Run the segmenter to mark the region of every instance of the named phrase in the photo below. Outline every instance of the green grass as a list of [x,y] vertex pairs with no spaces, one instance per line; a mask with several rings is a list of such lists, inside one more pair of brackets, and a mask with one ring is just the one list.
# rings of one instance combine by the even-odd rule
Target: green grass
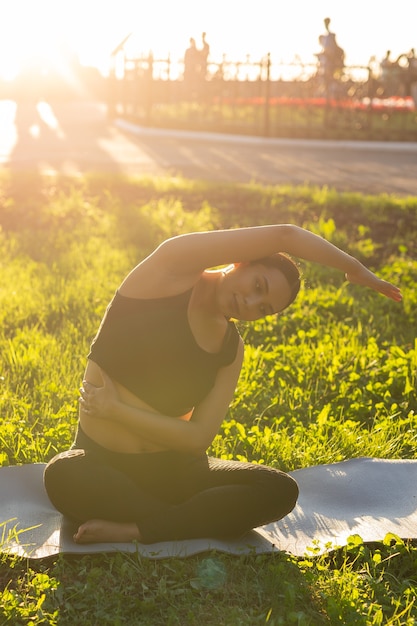
[[[400,305],[346,283],[339,273],[302,262],[304,285],[297,301],[285,314],[251,324],[239,324],[247,345],[244,366],[234,401],[210,452],[230,458],[255,460],[289,470],[361,456],[388,458],[415,458],[417,450],[416,341],[417,199],[340,193],[328,188],[213,185],[178,179],[134,179],[94,175],[77,179],[3,174],[0,183],[0,465],[44,462],[71,444],[77,420],[77,397],[88,347],[108,301],[124,274],[163,238],[186,231],[288,221],[311,228],[358,257],[384,277],[401,285],[405,299]],[[353,536],[348,546],[331,555],[317,556],[314,544],[305,559],[285,554],[237,557],[209,553],[186,559],[153,561],[130,555],[61,557],[37,563],[3,556],[0,562],[0,624],[89,626],[127,624],[317,625],[321,624],[408,625],[417,623],[417,550],[413,544],[392,536],[370,546]]]
[[286,104],[270,105],[268,109],[268,121],[266,130],[266,110],[264,104],[230,104],[220,98],[217,103],[192,101],[186,102],[154,104],[150,112],[146,107],[136,109],[134,114],[126,115],[135,123],[152,125],[156,127],[262,136],[266,133],[271,137],[286,137],[346,140],[415,141],[417,137],[417,117],[415,111],[402,111],[393,109],[379,110],[357,109],[340,105],[328,106],[314,106],[306,100],[304,104]]

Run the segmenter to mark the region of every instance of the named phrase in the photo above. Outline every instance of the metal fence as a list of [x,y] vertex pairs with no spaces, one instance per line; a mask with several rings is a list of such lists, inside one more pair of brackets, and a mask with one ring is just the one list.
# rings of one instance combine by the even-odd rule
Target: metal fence
[[109,115],[122,117],[142,125],[149,126],[277,137],[398,140],[405,141],[417,140],[417,77],[410,76],[405,66],[396,77],[381,73],[377,66],[352,66],[329,72],[318,64],[303,64],[299,59],[290,64],[273,63],[269,54],[257,62],[248,56],[242,61],[230,61],[225,57],[217,62],[209,62],[204,72],[187,75],[181,62],[175,64],[170,58],[156,59],[151,56],[140,58],[128,58],[122,53],[114,58],[108,82]]

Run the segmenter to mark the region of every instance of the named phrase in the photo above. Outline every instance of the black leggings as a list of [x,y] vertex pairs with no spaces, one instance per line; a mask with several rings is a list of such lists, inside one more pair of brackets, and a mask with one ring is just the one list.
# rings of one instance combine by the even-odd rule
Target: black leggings
[[216,459],[203,455],[195,456],[190,454],[171,451],[135,454],[116,453],[103,448],[88,437],[79,429],[73,448],[54,457],[46,466],[44,476],[45,486],[50,500],[59,511],[78,523],[97,518],[120,522],[136,522],[144,543],[207,537],[216,538],[235,538],[256,527],[282,518],[294,508],[298,495],[298,485],[292,477],[274,468],[254,464]]

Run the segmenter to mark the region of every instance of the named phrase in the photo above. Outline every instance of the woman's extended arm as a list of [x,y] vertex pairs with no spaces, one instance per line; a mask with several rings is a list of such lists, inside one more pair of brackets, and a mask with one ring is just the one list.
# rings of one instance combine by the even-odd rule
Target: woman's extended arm
[[335,246],[321,237],[299,227],[291,226],[291,234],[287,238],[287,247],[283,251],[300,258],[338,269],[343,272],[349,282],[370,288],[396,301],[401,301],[402,297],[399,288],[392,284],[377,277],[372,271],[367,268],[358,260]]
[[125,283],[134,295],[136,279],[143,280],[143,269],[153,270],[155,278],[162,274],[169,274],[172,279],[177,281],[187,276],[191,284],[203,270],[232,263],[248,262],[280,252],[285,252],[296,257],[338,269],[344,273],[349,281],[369,287],[397,301],[402,300],[399,290],[391,284],[377,278],[371,271],[366,269],[359,261],[316,234],[297,226],[289,224],[279,224],[235,229],[193,233],[178,236],[167,240],[156,249],[154,253],[132,271]]
[[80,399],[83,409],[92,418],[112,420],[119,423],[132,432],[166,449],[196,453],[205,451],[211,443],[219,428],[225,416],[235,391],[241,368],[243,356],[243,342],[240,341],[237,356],[232,364],[220,370],[213,388],[199,405],[194,409],[190,420],[183,420],[130,406],[120,401],[112,381],[102,369],[103,386],[97,387],[84,381],[80,391],[81,395]]

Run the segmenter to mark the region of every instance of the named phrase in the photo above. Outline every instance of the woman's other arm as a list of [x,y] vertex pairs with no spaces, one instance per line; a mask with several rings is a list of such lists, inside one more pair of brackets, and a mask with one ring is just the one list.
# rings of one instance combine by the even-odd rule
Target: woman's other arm
[[196,453],[203,452],[208,448],[217,433],[226,414],[235,391],[241,368],[243,357],[243,342],[240,341],[237,355],[233,363],[219,371],[214,386],[201,403],[194,409],[190,420],[183,420],[130,406],[120,401],[114,385],[106,373],[102,371],[103,386],[97,388],[84,380],[80,399],[83,409],[92,418],[109,420],[119,423],[135,434],[161,447],[166,449]]

